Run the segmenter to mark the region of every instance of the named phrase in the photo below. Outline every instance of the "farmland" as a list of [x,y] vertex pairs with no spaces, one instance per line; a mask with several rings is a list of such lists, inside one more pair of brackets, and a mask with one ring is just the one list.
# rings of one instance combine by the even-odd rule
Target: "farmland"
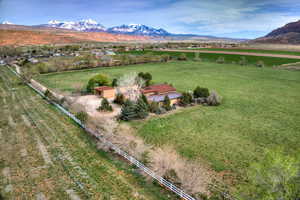
[[275,50],[257,49],[253,49],[235,48],[189,48],[192,50],[198,50],[213,51],[217,51],[234,52],[239,52],[256,53],[264,53],[271,54],[288,55],[293,55],[300,56],[300,51],[289,51]]
[[168,199],[161,188],[148,183],[129,166],[123,162],[112,159],[109,154],[97,150],[96,146],[90,137],[69,119],[49,105],[43,99],[22,83],[5,67],[0,67],[0,108],[1,112],[0,125],[0,169],[1,173],[0,180],[0,197],[6,199],[70,199],[74,200],[85,199]]
[[258,161],[264,154],[265,149],[281,148],[290,155],[295,156],[300,153],[298,141],[300,140],[300,127],[299,123],[300,111],[300,71],[275,70],[269,67],[261,68],[228,64],[219,64],[208,62],[199,62],[187,61],[126,66],[109,68],[101,68],[89,70],[42,75],[38,77],[41,82],[51,88],[55,88],[65,91],[73,91],[74,82],[81,83],[83,88],[90,77],[98,73],[105,73],[113,77],[118,77],[125,73],[134,72],[151,72],[155,83],[167,82],[172,84],[180,91],[192,90],[198,85],[218,92],[223,98],[223,104],[218,107],[207,107],[199,106],[186,108],[174,114],[141,122],[142,121],[130,123],[136,130],[136,134],[144,138],[146,142],[159,146],[172,145],[182,156],[195,160],[205,160],[215,171],[231,171],[241,175],[250,163]]
[[[225,61],[225,63],[232,64],[236,64],[244,57],[246,60],[247,65],[252,65],[252,66],[256,65],[258,61],[263,61],[266,67],[270,67],[277,66],[282,64],[299,62],[299,59],[286,58],[268,57],[260,56],[240,55],[234,55],[218,53],[201,53],[203,52],[199,53],[199,57],[205,62],[216,62],[216,61],[219,57],[223,57]],[[167,54],[174,57],[178,57],[182,53],[186,54],[187,58],[190,59],[194,59],[196,53],[192,52],[181,52],[179,51],[181,50],[169,52],[171,51],[154,51],[149,50],[145,51],[131,51],[127,53],[138,54],[151,53],[155,55]]]

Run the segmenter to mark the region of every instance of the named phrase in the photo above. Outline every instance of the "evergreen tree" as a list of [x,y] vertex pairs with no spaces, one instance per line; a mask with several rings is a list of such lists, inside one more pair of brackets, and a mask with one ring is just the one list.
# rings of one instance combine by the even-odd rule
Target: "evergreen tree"
[[149,103],[147,97],[143,94],[141,94],[141,97],[144,102],[147,106],[149,109]]
[[181,98],[180,101],[180,105],[185,106],[190,105],[188,104],[192,103],[192,101],[193,99],[191,94],[187,92],[186,92],[184,93],[183,93]]
[[115,78],[114,78],[112,82],[112,87],[116,87],[117,85],[118,80]]
[[126,121],[128,121],[132,120],[137,119],[136,107],[134,103],[132,101],[128,100],[126,100],[121,109],[120,119]]
[[139,119],[143,119],[147,117],[148,116],[149,108],[149,107],[145,102],[142,96],[138,99],[136,106],[136,112],[137,116]]
[[113,111],[112,107],[106,98],[103,98],[102,102],[101,103],[101,107],[100,105],[99,110],[104,111]]
[[163,102],[163,108],[167,110],[168,111],[172,109],[171,104],[171,102],[168,96],[169,95],[166,95]]

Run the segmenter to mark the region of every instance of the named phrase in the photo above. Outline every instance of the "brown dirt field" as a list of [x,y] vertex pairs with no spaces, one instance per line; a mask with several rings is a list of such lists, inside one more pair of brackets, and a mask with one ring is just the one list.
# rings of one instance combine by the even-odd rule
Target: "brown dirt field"
[[6,30],[0,29],[0,46],[15,46],[34,45],[57,44],[63,44],[85,42],[108,42],[131,41],[140,41],[147,40],[147,37],[137,36],[118,35],[106,33],[96,32],[89,32],[91,33],[68,31],[50,31],[40,30],[42,31],[36,30]]
[[290,55],[274,54],[264,53],[260,53],[236,52],[217,51],[213,51],[199,50],[177,50],[167,49],[163,51],[176,52],[191,52],[208,53],[218,53],[222,54],[237,55],[244,55],[257,56],[270,57],[287,58],[296,59],[300,59],[300,56]]

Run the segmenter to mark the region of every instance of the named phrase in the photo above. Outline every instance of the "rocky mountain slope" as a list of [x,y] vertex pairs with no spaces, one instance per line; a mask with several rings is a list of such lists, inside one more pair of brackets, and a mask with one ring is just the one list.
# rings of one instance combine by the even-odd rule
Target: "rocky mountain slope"
[[268,34],[264,37],[259,38],[254,40],[254,42],[265,43],[272,43],[291,44],[300,44],[300,20],[296,22],[289,23],[284,26],[274,30]]
[[59,28],[45,27],[22,26],[16,25],[0,24],[0,46],[12,45],[15,46],[32,45],[55,44],[63,44],[83,42],[112,42],[135,41],[144,41],[149,39],[149,38],[142,36],[119,35],[102,32],[82,32],[64,29]]

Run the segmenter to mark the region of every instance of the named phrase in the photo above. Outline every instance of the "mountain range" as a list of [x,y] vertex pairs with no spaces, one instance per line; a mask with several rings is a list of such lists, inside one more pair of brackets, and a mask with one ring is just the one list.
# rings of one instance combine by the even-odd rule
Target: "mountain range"
[[[42,29],[49,28],[53,28],[57,29],[84,32],[103,32],[120,35],[141,36],[145,36],[154,39],[180,40],[211,40],[216,41],[220,40],[225,41],[223,40],[230,41],[246,41],[242,39],[222,38],[213,36],[206,35],[184,34],[174,34],[167,31],[161,28],[156,28],[141,24],[134,24],[115,26],[106,28],[106,27],[94,20],[90,19],[84,19],[86,20],[74,21],[64,21],[52,20],[45,24],[35,25],[30,27],[37,29],[42,28]],[[12,25],[12,23],[5,22],[6,25]]]
[[141,36],[146,36],[157,37],[168,36],[172,35],[172,34],[161,28],[158,29],[141,24],[131,24],[127,25],[123,24],[123,25],[106,28],[106,27],[94,20],[90,19],[85,19],[87,20],[81,20],[77,22],[71,21],[64,21],[52,20],[47,23],[48,24],[37,25],[37,27],[49,27],[66,29],[85,32],[106,32],[116,34],[123,34]]

